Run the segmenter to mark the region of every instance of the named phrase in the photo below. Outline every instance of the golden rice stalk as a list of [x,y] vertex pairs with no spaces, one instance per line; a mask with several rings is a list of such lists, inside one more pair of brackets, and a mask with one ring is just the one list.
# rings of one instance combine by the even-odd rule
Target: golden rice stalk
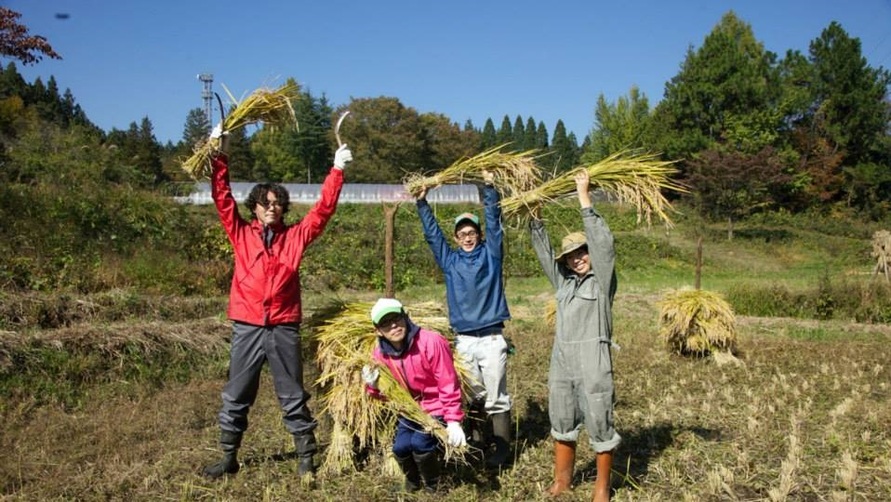
[[637,209],[639,223],[644,218],[649,226],[654,214],[661,218],[669,228],[672,224],[668,212],[674,209],[662,193],[663,189],[686,193],[686,188],[670,178],[677,173],[674,162],[660,160],[657,154],[648,153],[640,154],[629,152],[619,152],[588,166],[582,166],[564,173],[530,190],[502,199],[501,206],[506,217],[515,216],[522,219],[527,215],[536,213],[543,205],[576,196],[576,184],[574,178],[579,169],[587,170],[592,188],[598,188],[623,203],[629,203]]
[[[276,89],[259,88],[239,103],[227,90],[230,100],[237,104],[226,117],[222,125],[223,131],[231,131],[246,127],[250,125],[262,123],[266,126],[271,127],[297,125],[297,119],[292,105],[293,101],[299,98],[299,86],[292,81]],[[220,150],[220,139],[209,139],[195,146],[191,156],[182,162],[183,169],[196,180],[210,172],[210,162],[213,155]]]
[[551,298],[546,302],[545,306],[544,319],[548,327],[552,330],[556,328],[557,308],[557,303],[555,298]]
[[501,145],[488,150],[474,156],[461,159],[450,166],[431,176],[425,176],[418,173],[411,173],[404,181],[404,189],[415,197],[425,188],[433,188],[443,185],[485,181],[483,174],[486,170],[493,175],[492,184],[504,194],[514,194],[527,191],[538,185],[541,179],[540,171],[535,161],[535,150],[521,152],[502,152],[507,145]]
[[736,349],[736,333],[735,316],[731,307],[719,294],[700,290],[678,290],[668,293],[658,304],[660,311],[660,336],[672,352],[683,355],[706,356],[716,352],[734,353]]
[[[332,445],[327,451],[321,470],[330,474],[352,470],[353,447],[378,449],[390,444],[398,416],[403,416],[420,424],[441,441],[445,448],[447,458],[460,452],[447,445],[445,428],[421,409],[408,391],[400,385],[386,367],[377,365],[372,360],[371,355],[378,339],[369,318],[372,303],[346,303],[325,307],[312,316],[309,324],[315,327],[312,336],[317,343],[317,358],[320,374],[316,382],[323,390],[321,397],[322,411],[331,417],[339,434],[350,434],[350,440],[340,437],[332,439]],[[441,306],[433,303],[421,303],[405,309],[415,324],[447,334],[448,325]],[[376,365],[380,370],[379,387],[387,399],[381,400],[367,395],[361,376],[361,370],[364,365]],[[456,358],[456,365],[463,390],[470,385],[468,373]]]
[[887,281],[891,275],[891,232],[884,230],[874,232],[872,244],[873,250],[871,254],[877,261],[873,273],[874,276],[881,273]]

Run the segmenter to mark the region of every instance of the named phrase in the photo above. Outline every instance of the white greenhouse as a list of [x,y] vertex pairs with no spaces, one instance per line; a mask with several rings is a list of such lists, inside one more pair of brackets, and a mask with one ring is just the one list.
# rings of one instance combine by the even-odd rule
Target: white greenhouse
[[[351,184],[347,183],[343,187],[339,201],[343,203],[354,203],[413,202],[414,198],[404,190],[403,184]],[[462,184],[460,185],[444,185],[430,190],[426,196],[430,203],[448,204],[453,203],[479,203],[480,199],[478,185]],[[313,204],[320,198],[321,184],[301,184],[283,183],[290,195],[290,202],[294,204]],[[212,204],[211,192],[209,182],[197,182],[189,195],[174,197],[178,202],[186,204],[203,205]],[[256,183],[250,182],[232,182],[231,186],[234,198],[240,203],[245,200]]]

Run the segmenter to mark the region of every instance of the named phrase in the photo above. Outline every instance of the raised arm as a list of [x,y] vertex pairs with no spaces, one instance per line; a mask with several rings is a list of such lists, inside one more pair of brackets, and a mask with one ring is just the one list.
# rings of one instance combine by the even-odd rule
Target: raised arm
[[483,174],[486,181],[481,190],[486,223],[486,229],[485,244],[490,255],[495,258],[500,259],[503,257],[503,229],[501,219],[502,213],[499,201],[499,194],[492,184],[492,174],[487,172]]
[[545,274],[555,289],[559,286],[559,282],[560,274],[557,263],[554,259],[554,255],[548,234],[543,224],[537,211],[535,211],[530,222],[530,230],[532,246],[537,256]]
[[444,270],[449,255],[452,251],[449,244],[437,222],[430,206],[426,199],[427,188],[424,188],[419,195],[416,203],[418,214],[422,224],[424,236],[432,252],[437,263]]
[[615,290],[615,256],[614,237],[602,216],[594,209],[590,195],[590,185],[589,176],[586,170],[581,170],[575,177],[584,228],[588,245],[589,256],[592,269],[600,284],[604,295],[611,298]]

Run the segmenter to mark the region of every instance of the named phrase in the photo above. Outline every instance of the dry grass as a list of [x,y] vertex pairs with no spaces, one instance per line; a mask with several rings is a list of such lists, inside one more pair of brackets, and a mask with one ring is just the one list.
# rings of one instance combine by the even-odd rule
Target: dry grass
[[[371,356],[378,339],[368,316],[373,304],[369,302],[338,303],[321,307],[313,316],[314,331],[313,338],[317,345],[316,360],[321,372],[315,383],[324,390],[320,400],[322,410],[333,422],[332,441],[322,463],[322,472],[339,473],[353,470],[355,462],[354,452],[370,449],[380,453],[388,451],[398,416],[409,418],[437,437],[443,446],[447,458],[464,453],[447,445],[445,427],[422,410],[409,391],[402,386],[386,367],[373,362]],[[415,324],[442,333],[448,334],[448,322],[441,304],[427,302],[405,305],[406,312]],[[366,393],[360,374],[365,364],[379,368],[380,377],[378,385],[386,400],[372,398]],[[464,389],[468,389],[471,383],[467,372],[456,357],[456,364]]]
[[703,356],[732,355],[736,349],[736,337],[735,316],[731,307],[718,293],[700,290],[676,290],[668,293],[658,304],[660,308],[660,334],[669,350],[677,354]]
[[672,223],[669,214],[674,209],[662,193],[667,190],[685,193],[686,189],[671,178],[677,171],[673,162],[660,160],[657,154],[641,154],[629,152],[619,152],[594,164],[568,171],[529,190],[516,193],[503,199],[501,205],[506,217],[517,217],[522,220],[529,215],[538,212],[543,205],[575,197],[576,191],[575,175],[580,168],[588,171],[592,188],[598,188],[619,202],[629,204],[636,208],[639,222],[644,220],[650,226],[654,214],[670,227]]
[[[295,113],[292,105],[293,101],[299,98],[299,86],[295,83],[289,83],[275,89],[261,88],[256,90],[240,102],[228,91],[230,101],[236,104],[226,117],[222,125],[223,131],[232,131],[261,123],[268,127],[296,126],[297,122]],[[182,162],[183,169],[193,178],[197,179],[207,175],[211,171],[210,162],[213,155],[220,150],[220,139],[209,139],[193,148],[193,154]]]
[[504,152],[506,145],[501,145],[471,157],[461,159],[450,166],[431,176],[426,176],[415,173],[408,176],[404,182],[405,190],[416,197],[424,189],[449,184],[472,183],[481,183],[485,181],[484,172],[492,173],[493,178],[492,183],[504,195],[515,195],[532,189],[540,184],[541,176],[535,161],[535,151],[515,152]]
[[[837,500],[868,501],[891,500],[891,333],[887,326],[737,317],[737,341],[746,365],[717,365],[705,360],[677,357],[666,352],[659,338],[655,294],[633,295],[620,290],[615,303],[615,340],[623,349],[614,353],[617,427],[623,438],[613,468],[614,501],[690,501]],[[376,500],[399,499],[390,489],[400,482],[380,456],[369,456],[350,475],[320,473],[312,486],[299,483],[291,438],[281,424],[281,415],[268,373],[264,373],[242,452],[243,471],[229,479],[213,483],[198,475],[202,466],[218,457],[216,417],[225,368],[212,379],[198,378],[145,393],[109,394],[98,387],[90,404],[75,413],[50,406],[31,408],[10,406],[2,416],[5,431],[0,437],[0,492],[4,500]],[[486,474],[479,466],[451,464],[444,471],[445,491],[435,495],[422,494],[404,499],[427,501],[539,500],[552,477],[552,442],[548,436],[546,384],[551,334],[543,319],[544,299],[551,294],[545,281],[510,281],[509,286],[519,312],[529,312],[507,326],[518,351],[509,361],[509,388],[515,401],[516,436],[514,465],[499,473]],[[595,457],[582,434],[573,491],[563,501],[591,500]],[[332,420],[312,401],[322,424],[318,435],[324,449],[332,447]],[[791,336],[804,330],[828,330],[839,335],[828,338]],[[208,337],[220,327],[207,325]]]

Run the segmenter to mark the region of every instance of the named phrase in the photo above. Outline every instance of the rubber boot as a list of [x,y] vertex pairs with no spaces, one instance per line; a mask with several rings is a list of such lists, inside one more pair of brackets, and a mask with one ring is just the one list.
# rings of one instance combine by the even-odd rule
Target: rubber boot
[[492,456],[487,459],[486,463],[489,468],[499,468],[510,462],[511,456],[510,448],[511,440],[511,415],[508,410],[507,412],[497,413],[490,416],[492,422],[494,443],[495,443],[495,450]]
[[424,489],[427,492],[435,492],[438,486],[441,466],[439,456],[437,450],[424,453],[412,453],[413,457],[425,486]]
[[470,404],[465,422],[465,430],[468,431],[468,439],[472,446],[481,450],[485,448],[486,444],[486,436],[485,432],[487,416],[485,409],[485,400],[480,399],[474,401]]
[[596,465],[597,471],[595,485],[593,491],[592,498],[593,502],[608,502],[612,496],[610,492],[611,486],[610,481],[613,456],[613,451],[596,453]]
[[408,492],[415,492],[419,490],[421,485],[421,480],[418,465],[415,461],[412,455],[402,457],[394,454],[397,463],[405,476],[404,490]]
[[220,442],[223,453],[223,458],[218,462],[204,468],[203,472],[204,476],[213,479],[217,479],[227,474],[234,474],[238,472],[240,468],[237,458],[237,452],[240,447],[242,438],[242,433],[222,430]]
[[574,468],[576,448],[576,442],[560,441],[555,441],[555,449],[554,482],[547,492],[550,496],[555,497],[570,489],[571,485]]
[[295,448],[298,458],[298,472],[299,476],[310,475],[314,473],[314,467],[313,456],[317,449],[317,444],[313,432],[300,434],[294,434],[294,440]]

